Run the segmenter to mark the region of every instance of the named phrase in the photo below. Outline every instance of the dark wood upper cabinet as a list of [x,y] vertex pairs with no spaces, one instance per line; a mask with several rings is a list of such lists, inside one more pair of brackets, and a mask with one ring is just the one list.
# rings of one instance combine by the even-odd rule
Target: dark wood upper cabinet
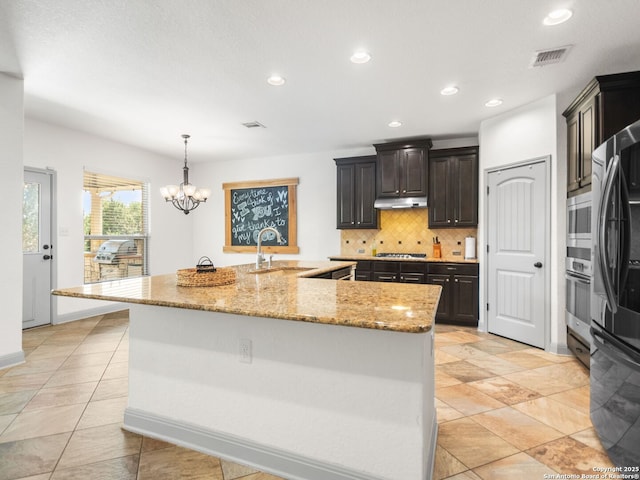
[[379,212],[373,207],[376,196],[376,156],[353,157],[334,159],[337,166],[337,229],[378,229]]
[[640,118],[640,72],[629,72],[619,74],[599,76],[595,77],[582,91],[563,113],[567,123],[567,195],[571,196],[590,191],[591,187],[591,156],[594,149],[614,134]]
[[410,142],[398,142],[379,144],[375,144],[377,161],[376,188],[378,197],[422,197],[427,195],[428,189],[427,181],[429,150],[433,144],[430,139]]
[[430,153],[429,166],[429,228],[458,227],[476,227],[478,222],[478,147],[468,147],[438,150],[434,150]]

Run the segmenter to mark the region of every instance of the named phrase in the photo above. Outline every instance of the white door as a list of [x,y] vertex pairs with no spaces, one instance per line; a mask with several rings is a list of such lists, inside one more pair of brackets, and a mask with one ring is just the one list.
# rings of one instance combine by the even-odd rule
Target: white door
[[24,175],[23,204],[23,329],[51,323],[51,273],[53,257],[53,251],[51,240],[52,174],[44,172],[31,170],[25,170]]
[[488,173],[488,238],[487,268],[488,274],[487,291],[488,305],[487,319],[489,332],[541,348],[545,348],[546,304],[547,289],[545,285],[546,256],[548,201],[546,194],[546,165],[543,161]]

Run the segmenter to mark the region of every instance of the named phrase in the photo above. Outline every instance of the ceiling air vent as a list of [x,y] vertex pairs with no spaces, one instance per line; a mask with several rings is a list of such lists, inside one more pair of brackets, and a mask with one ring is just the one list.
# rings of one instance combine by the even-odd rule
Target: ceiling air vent
[[551,49],[536,51],[530,65],[532,67],[540,67],[561,62],[565,59],[568,52],[572,47],[570,44],[569,46],[559,47]]
[[250,129],[255,128],[266,128],[264,125],[257,121],[252,121],[250,122],[242,123],[243,126]]

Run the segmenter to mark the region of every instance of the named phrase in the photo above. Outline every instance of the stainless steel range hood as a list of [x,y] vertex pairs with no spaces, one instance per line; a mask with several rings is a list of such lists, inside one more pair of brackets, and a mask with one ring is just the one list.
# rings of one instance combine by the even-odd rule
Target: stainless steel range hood
[[421,208],[427,208],[427,197],[407,197],[403,198],[379,198],[375,200],[374,205],[375,208],[384,210],[391,209]]

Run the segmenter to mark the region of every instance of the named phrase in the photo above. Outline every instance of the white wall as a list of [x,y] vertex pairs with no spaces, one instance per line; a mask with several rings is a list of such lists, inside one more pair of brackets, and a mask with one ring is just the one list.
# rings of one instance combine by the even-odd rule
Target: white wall
[[21,340],[22,314],[22,205],[19,200],[22,196],[23,184],[23,97],[23,80],[0,73],[0,143],[2,150],[0,157],[0,189],[5,197],[17,201],[3,202],[0,206],[2,225],[2,235],[0,235],[0,262],[3,272],[0,276],[0,303],[2,307],[2,315],[0,315],[0,368],[23,361],[23,357]]
[[340,253],[340,231],[336,229],[336,166],[333,158],[375,154],[375,149],[371,148],[312,153],[205,164],[198,164],[192,169],[193,183],[211,188],[212,196],[205,205],[201,205],[193,215],[199,220],[195,224],[194,249],[194,263],[201,256],[205,255],[211,258],[216,265],[228,265],[255,262],[255,254],[222,253],[225,239],[224,195],[222,184],[227,182],[248,181],[296,177],[300,179],[297,189],[297,230],[299,254],[275,255],[273,259],[284,258],[311,260],[320,260]]
[[[150,182],[150,274],[171,273],[192,263],[193,224],[199,220],[192,214],[186,216],[164,201],[159,192],[159,186],[181,182],[182,174],[181,144],[176,140],[176,158],[172,159],[94,136],[27,118],[25,124],[24,166],[40,168],[52,168],[57,174],[57,230],[54,234],[55,267],[54,289],[83,285],[83,227],[82,190],[84,169],[101,173],[108,173],[125,176]],[[55,297],[53,314],[54,322],[82,318],[89,311],[98,311],[109,308],[108,303],[64,297]],[[113,305],[111,309],[123,306]]]
[[[548,349],[557,352],[566,352],[566,334],[564,318],[564,297],[565,293],[564,274],[564,250],[566,179],[566,157],[563,148],[560,156],[558,152],[558,136],[564,135],[558,112],[556,95],[552,95],[484,121],[481,123],[479,135],[480,145],[480,192],[486,192],[485,173],[487,169],[498,167],[540,157],[551,156],[551,200],[550,262],[551,276],[548,325],[550,330],[548,336],[549,342]],[[486,196],[481,194],[479,200],[479,212],[480,216],[478,236],[480,242],[479,253],[481,281],[480,297],[480,306],[485,305],[486,256],[485,239],[486,229],[485,204]],[[481,326],[486,327],[486,309],[480,308]]]

